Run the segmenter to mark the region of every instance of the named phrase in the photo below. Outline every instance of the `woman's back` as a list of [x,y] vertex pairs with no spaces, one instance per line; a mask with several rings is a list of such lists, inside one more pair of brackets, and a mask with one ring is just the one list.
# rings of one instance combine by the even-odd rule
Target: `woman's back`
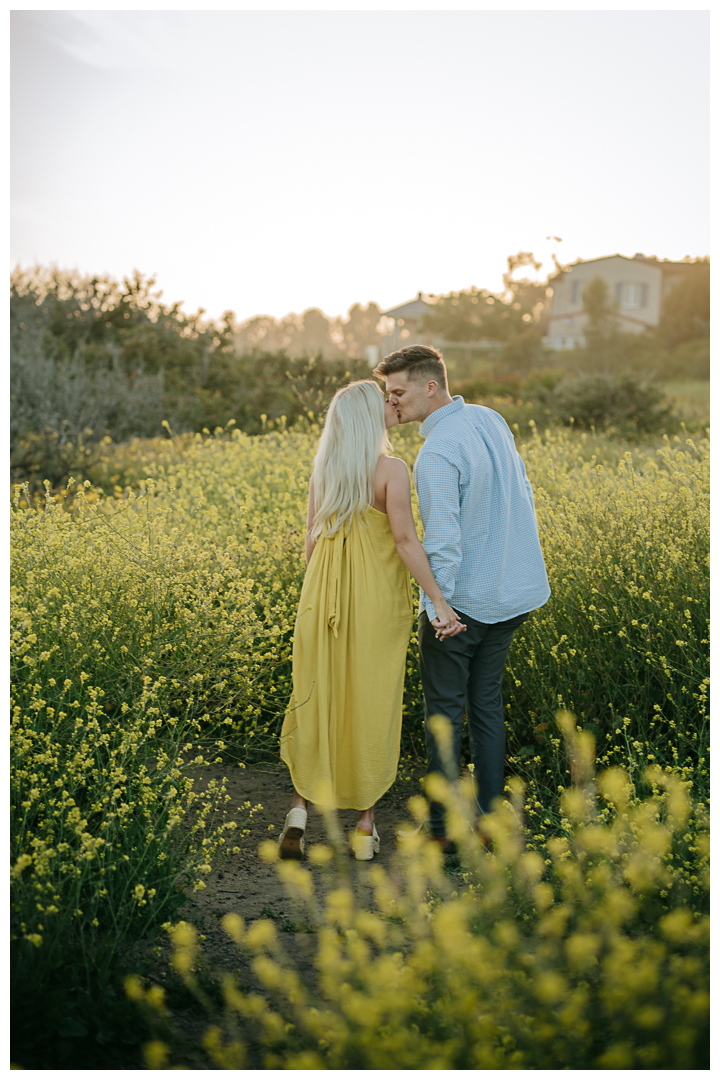
[[[373,479],[373,491],[374,497],[372,507],[388,516],[396,506],[392,502],[390,512],[388,508],[388,488],[394,478],[403,473],[407,476],[407,466],[403,460],[382,454],[379,458]],[[390,497],[392,500],[392,488],[390,488]]]

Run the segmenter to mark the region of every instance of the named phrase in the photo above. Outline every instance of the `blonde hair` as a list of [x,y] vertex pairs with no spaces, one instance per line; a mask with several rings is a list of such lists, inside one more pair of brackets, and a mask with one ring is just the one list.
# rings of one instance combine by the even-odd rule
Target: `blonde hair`
[[354,382],[340,389],[331,400],[315,459],[313,479],[315,514],[311,532],[312,539],[316,540],[322,535],[331,536],[353,520],[364,515],[374,500],[374,478],[379,457],[392,449],[385,425],[384,396],[378,384],[369,379]]

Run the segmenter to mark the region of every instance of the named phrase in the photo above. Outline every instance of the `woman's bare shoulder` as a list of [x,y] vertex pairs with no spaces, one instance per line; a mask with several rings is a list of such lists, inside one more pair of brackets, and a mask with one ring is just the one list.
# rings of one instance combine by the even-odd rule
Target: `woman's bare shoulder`
[[379,459],[378,468],[388,476],[399,474],[408,473],[408,467],[403,459],[384,455]]

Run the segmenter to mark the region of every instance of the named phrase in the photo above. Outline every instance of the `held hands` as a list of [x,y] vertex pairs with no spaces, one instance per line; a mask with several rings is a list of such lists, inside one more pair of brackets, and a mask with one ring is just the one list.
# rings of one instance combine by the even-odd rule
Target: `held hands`
[[461,623],[456,613],[445,601],[435,604],[436,618],[432,620],[432,625],[436,631],[436,638],[443,640],[447,638],[452,637],[466,630],[467,628],[466,624]]

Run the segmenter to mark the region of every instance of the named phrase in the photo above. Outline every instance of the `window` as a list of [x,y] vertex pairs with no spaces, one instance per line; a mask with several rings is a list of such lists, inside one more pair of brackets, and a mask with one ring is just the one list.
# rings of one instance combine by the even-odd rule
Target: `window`
[[640,308],[647,306],[647,286],[645,283],[633,282],[619,282],[615,284],[614,291],[616,301],[624,308]]
[[580,281],[575,281],[571,283],[571,300],[572,304],[580,304],[582,300],[582,292],[584,285],[584,283]]

